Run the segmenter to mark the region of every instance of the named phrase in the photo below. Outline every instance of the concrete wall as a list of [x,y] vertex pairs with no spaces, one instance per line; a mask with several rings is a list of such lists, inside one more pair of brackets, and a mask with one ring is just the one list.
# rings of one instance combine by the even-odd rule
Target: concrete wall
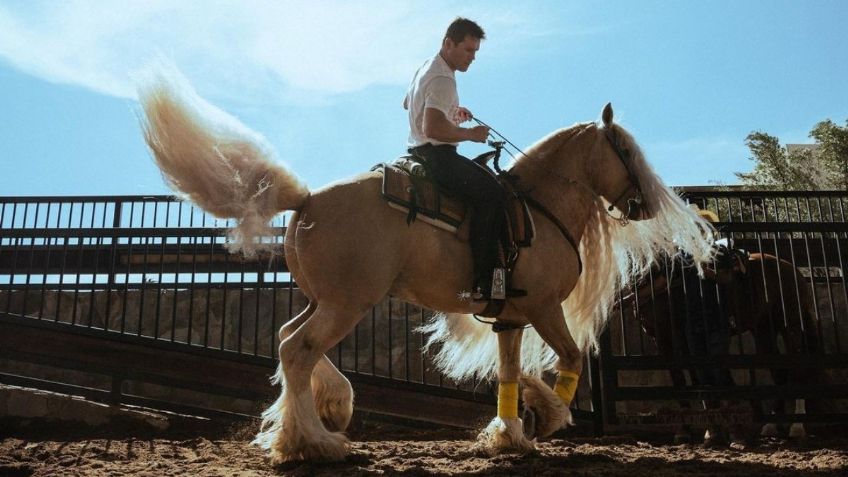
[[92,402],[77,396],[72,396],[28,388],[0,384],[0,416],[8,418],[27,419],[51,421],[69,421],[92,426],[103,426],[118,420],[132,423],[155,430],[163,430],[168,428],[169,422],[165,416],[152,412],[118,406],[113,406]]

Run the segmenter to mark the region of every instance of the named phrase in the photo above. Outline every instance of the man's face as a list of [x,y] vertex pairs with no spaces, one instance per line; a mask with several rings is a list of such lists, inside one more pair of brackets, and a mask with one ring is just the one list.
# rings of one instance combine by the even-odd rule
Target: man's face
[[479,49],[480,45],[480,39],[470,36],[466,36],[463,41],[459,43],[455,43],[449,38],[445,38],[445,59],[449,66],[458,71],[465,72],[474,60],[476,53]]

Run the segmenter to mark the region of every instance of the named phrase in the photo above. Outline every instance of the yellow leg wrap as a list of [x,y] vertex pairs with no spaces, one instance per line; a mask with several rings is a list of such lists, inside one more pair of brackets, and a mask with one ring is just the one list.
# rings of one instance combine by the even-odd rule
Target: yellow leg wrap
[[576,392],[579,380],[579,374],[569,371],[560,370],[556,383],[554,387],[554,391],[566,405],[570,405],[570,404],[574,397]]
[[497,413],[498,417],[503,419],[508,418],[518,418],[518,382],[510,382],[508,383],[499,383],[498,390],[498,398],[497,405],[498,409]]

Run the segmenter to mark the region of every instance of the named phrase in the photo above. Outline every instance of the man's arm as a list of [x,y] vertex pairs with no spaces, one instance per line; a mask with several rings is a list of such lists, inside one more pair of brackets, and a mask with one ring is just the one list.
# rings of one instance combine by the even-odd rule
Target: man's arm
[[465,141],[485,142],[488,136],[489,128],[484,126],[478,126],[471,128],[462,128],[449,121],[443,112],[434,108],[426,108],[424,112],[423,125],[423,133],[428,137],[444,143],[453,143]]

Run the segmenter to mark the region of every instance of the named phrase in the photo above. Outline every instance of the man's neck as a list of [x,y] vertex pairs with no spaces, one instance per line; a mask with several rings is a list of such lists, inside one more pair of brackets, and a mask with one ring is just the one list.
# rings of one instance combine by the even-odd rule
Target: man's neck
[[451,70],[452,72],[456,72],[457,69],[447,60],[445,56],[443,51],[440,50],[439,55],[442,59],[447,65]]

